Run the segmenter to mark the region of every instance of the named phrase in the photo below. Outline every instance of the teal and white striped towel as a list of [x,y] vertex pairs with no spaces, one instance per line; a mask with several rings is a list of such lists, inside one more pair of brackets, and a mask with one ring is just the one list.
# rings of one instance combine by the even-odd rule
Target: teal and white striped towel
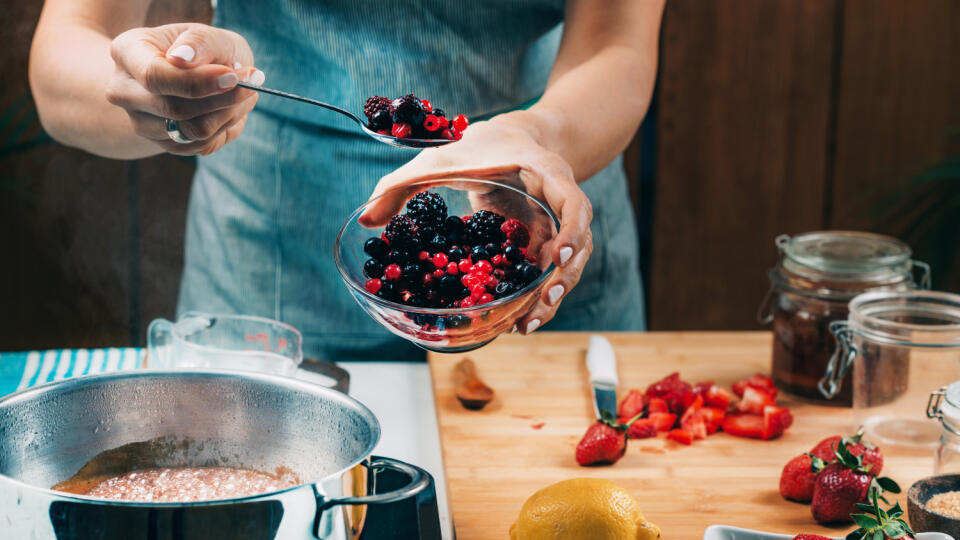
[[22,389],[52,381],[83,375],[134,369],[142,366],[143,348],[110,348],[108,349],[68,349],[22,352],[0,352],[0,396]]

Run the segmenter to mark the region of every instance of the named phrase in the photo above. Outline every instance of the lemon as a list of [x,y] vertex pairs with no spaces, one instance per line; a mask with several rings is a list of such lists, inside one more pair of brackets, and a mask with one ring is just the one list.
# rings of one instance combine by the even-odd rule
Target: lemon
[[589,478],[576,478],[555,483],[536,492],[524,503],[517,520],[510,528],[510,540],[655,540],[661,537],[659,527],[645,520],[634,497],[624,488],[608,480]]

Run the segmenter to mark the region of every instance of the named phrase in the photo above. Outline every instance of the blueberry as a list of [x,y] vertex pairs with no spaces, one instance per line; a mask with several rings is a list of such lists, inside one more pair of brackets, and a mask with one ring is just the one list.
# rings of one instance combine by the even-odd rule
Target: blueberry
[[394,262],[400,264],[404,263],[411,259],[411,253],[407,251],[403,250],[391,250],[388,254],[389,261]]
[[415,263],[408,263],[402,267],[402,273],[403,279],[407,282],[415,285],[419,285],[420,277],[420,267],[419,262]]
[[443,234],[437,233],[433,235],[428,244],[429,251],[432,253],[440,253],[446,250],[449,244],[447,239]]
[[389,301],[397,301],[399,294],[397,289],[395,285],[391,282],[385,281],[382,285],[380,290],[377,292],[377,296]]
[[503,254],[507,261],[512,263],[516,263],[520,261],[523,257],[523,255],[519,248],[511,245],[505,248]]
[[516,290],[515,289],[514,285],[507,281],[500,281],[496,286],[494,290],[495,295],[499,297],[507,296]]
[[379,278],[383,275],[384,265],[376,259],[371,258],[366,261],[363,268],[364,275],[370,278]]
[[443,232],[448,236],[454,236],[459,237],[462,233],[464,229],[463,221],[457,216],[451,215],[446,218],[443,224]]
[[418,266],[421,273],[432,273],[435,269],[433,262],[429,259],[427,259],[422,261],[418,261]]
[[445,322],[446,327],[452,329],[464,328],[469,327],[472,321],[469,316],[465,315],[454,315],[447,318]]
[[447,251],[448,260],[451,262],[458,262],[464,258],[465,254],[463,250],[459,247],[454,246]]
[[461,286],[460,278],[457,276],[449,275],[445,275],[439,279],[439,288],[444,295],[458,291]]
[[441,109],[436,107],[432,110],[431,114],[432,114],[438,117],[445,117],[445,112]]
[[376,237],[372,237],[367,240],[364,245],[364,252],[370,256],[378,260],[383,261],[389,251],[389,245],[380,238]]
[[500,245],[492,243],[488,243],[483,248],[492,256],[503,253]]
[[542,272],[537,266],[531,264],[527,264],[523,269],[521,275],[522,279],[527,285],[535,280],[540,276]]
[[477,246],[472,249],[470,255],[471,261],[475,264],[481,260],[489,260],[490,255],[484,247]]

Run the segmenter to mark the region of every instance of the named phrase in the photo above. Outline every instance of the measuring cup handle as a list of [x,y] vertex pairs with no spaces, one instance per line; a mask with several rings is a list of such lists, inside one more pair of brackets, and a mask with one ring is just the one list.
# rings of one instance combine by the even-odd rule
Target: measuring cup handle
[[147,360],[147,366],[152,368],[161,367],[170,367],[170,361],[174,323],[165,319],[155,319],[149,324],[147,332],[147,345],[148,349]]
[[857,349],[851,340],[852,334],[847,321],[832,321],[830,325],[830,330],[835,339],[836,347],[828,363],[824,377],[818,382],[818,388],[823,396],[829,399],[834,398],[842,387],[843,380],[849,371],[857,354]]

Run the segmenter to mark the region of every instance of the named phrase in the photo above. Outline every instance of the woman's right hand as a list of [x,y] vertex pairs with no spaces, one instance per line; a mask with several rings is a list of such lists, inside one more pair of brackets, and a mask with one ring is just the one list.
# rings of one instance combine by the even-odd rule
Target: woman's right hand
[[[109,102],[124,109],[128,114],[136,134],[153,142],[169,153],[181,155],[211,154],[238,137],[243,130],[247,116],[257,101],[257,92],[235,86],[241,80],[257,85],[264,83],[264,73],[253,67],[253,54],[244,37],[230,31],[196,23],[181,23],[149,28],[138,28],[127,31],[116,37],[111,44],[111,54],[117,68],[107,88],[106,97]],[[181,134],[193,142],[181,143],[173,141],[167,133],[166,119],[177,121]]]

